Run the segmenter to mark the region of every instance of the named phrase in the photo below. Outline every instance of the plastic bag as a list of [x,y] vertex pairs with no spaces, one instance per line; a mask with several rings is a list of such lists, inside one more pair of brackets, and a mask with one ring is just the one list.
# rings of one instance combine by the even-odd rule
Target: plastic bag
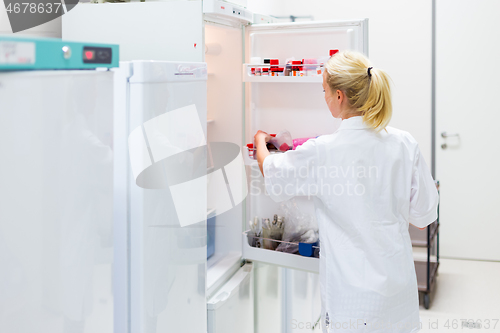
[[262,223],[262,228],[263,246],[265,249],[269,249],[274,250],[281,244],[272,240],[281,241],[283,236],[284,229],[284,225],[283,218],[274,215],[273,222],[266,218]]
[[[293,198],[281,204],[281,209],[284,211],[285,223],[282,240],[286,242],[291,242],[296,243],[300,242],[305,243],[313,243],[317,242],[319,237],[318,228],[312,215],[304,214],[299,208],[295,199]],[[298,253],[298,245],[284,243],[277,247],[277,251],[292,253]]]
[[283,151],[287,151],[293,148],[293,140],[291,135],[289,131],[285,130],[284,130],[280,132],[276,135],[277,136],[270,138],[269,143],[275,146],[277,150]]
[[261,220],[257,215],[254,219],[249,221],[250,231],[249,231],[247,236],[248,240],[250,246],[260,248],[262,247],[261,240],[261,235],[262,231]]

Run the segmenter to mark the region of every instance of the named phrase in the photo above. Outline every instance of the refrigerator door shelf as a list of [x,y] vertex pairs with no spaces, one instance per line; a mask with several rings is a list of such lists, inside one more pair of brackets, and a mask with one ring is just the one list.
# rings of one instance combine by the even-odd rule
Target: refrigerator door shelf
[[266,83],[314,83],[321,84],[323,79],[322,76],[295,76],[297,77],[291,76],[254,76],[244,75],[244,82],[248,82],[259,83],[257,82]]
[[[270,72],[268,75],[252,75],[252,69],[260,68],[269,68],[269,64],[243,64],[243,82],[255,82],[278,83],[322,83],[323,77],[322,75],[323,67],[320,68],[320,74],[317,73],[318,68],[319,64],[315,64],[295,65],[298,67],[299,65],[302,69],[301,71],[297,71],[297,76],[272,76]],[[280,67],[284,67],[285,65],[281,63]]]
[[248,231],[242,233],[243,255],[244,259],[265,263],[298,270],[316,273],[319,273],[319,259],[314,257],[307,257],[295,254],[291,254],[267,249],[253,247],[248,244]]

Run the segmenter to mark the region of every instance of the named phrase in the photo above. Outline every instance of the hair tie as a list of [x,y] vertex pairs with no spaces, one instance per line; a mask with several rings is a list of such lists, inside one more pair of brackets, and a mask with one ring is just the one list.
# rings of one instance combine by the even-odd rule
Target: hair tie
[[369,77],[373,76],[371,74],[371,69],[373,69],[373,67],[369,67],[367,70],[367,73]]

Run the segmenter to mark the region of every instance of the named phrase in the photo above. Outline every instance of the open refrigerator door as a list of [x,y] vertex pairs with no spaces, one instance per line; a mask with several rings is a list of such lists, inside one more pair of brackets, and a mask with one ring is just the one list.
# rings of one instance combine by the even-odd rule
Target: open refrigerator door
[[[276,236],[266,237],[264,226],[270,221],[284,219],[285,228],[287,221],[286,205],[274,202],[266,192],[263,178],[253,154],[253,136],[259,129],[272,134],[287,130],[293,139],[308,139],[335,132],[342,122],[332,117],[325,103],[322,85],[322,76],[324,65],[331,55],[339,51],[353,50],[368,54],[368,19],[346,21],[273,24],[258,24],[247,27],[245,37],[246,59],[243,65],[242,76],[245,83],[245,140],[244,155],[247,171],[249,192],[246,202],[246,222],[250,221],[242,235],[242,254],[244,259],[254,262],[255,296],[255,332],[276,331],[286,332],[298,329],[297,323],[305,323],[299,331],[309,332],[318,328],[320,314],[319,279],[319,244],[307,244],[303,253],[287,253],[279,248],[296,249],[289,252],[299,252],[303,243],[294,243]],[[315,224],[313,200],[310,196],[292,198],[296,210],[293,214],[312,218],[311,229]],[[262,225],[259,238],[251,230],[257,225]],[[278,148],[271,153],[282,154]]]
[[[208,221],[208,234],[214,236],[209,241],[208,248],[213,248],[207,261],[207,302],[208,332],[227,333],[233,332],[236,326],[240,332],[254,332],[253,297],[253,265],[242,262],[242,253],[241,232],[243,228],[244,205],[243,196],[237,197],[234,186],[245,190],[244,163],[241,154],[241,147],[243,143],[243,82],[241,74],[241,67],[243,63],[243,22],[239,19],[210,12],[206,12],[204,30],[205,61],[208,69],[207,96],[207,139],[210,150],[208,161],[208,173],[212,174],[224,168],[225,177],[232,201],[229,209],[225,211],[211,205],[219,203],[209,198],[208,210],[215,209],[216,213],[211,215]],[[225,164],[221,165],[218,160],[219,147],[223,147],[225,156],[234,149],[241,164],[240,176],[232,179]],[[211,189],[209,184],[209,194]]]

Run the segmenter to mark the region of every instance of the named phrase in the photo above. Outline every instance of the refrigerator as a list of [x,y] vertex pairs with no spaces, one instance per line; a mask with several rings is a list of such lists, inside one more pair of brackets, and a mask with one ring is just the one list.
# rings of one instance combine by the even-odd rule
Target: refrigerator
[[[249,228],[248,221],[256,216],[270,218],[283,212],[280,205],[273,202],[265,192],[256,161],[251,158],[245,144],[252,143],[255,132],[260,129],[272,134],[287,129],[294,138],[311,137],[334,132],[341,123],[332,118],[324,101],[321,76],[253,76],[250,69],[259,66],[256,59],[273,58],[284,64],[287,59],[328,58],[330,49],[354,50],[368,54],[368,19],[338,21],[252,24],[253,14],[240,5],[228,2],[206,0],[116,4],[81,4],[63,17],[63,37],[79,40],[90,38],[98,42],[119,43],[122,50],[121,61],[149,60],[183,62],[205,62],[207,67],[206,120],[207,147],[219,141],[238,146],[245,165],[246,173],[240,188],[247,197],[240,203],[233,203],[232,209],[220,211],[206,203],[215,227],[209,230],[215,243],[210,245],[210,258],[205,261],[206,274],[202,277],[205,290],[205,318],[200,314],[197,318],[206,320],[208,332],[231,332],[235,329],[251,332],[311,332],[317,330],[321,309],[318,277],[319,259],[254,248],[248,245],[246,232]],[[306,198],[296,198],[303,214],[314,214],[312,202]],[[84,30],[80,28],[91,17],[94,24]],[[211,174],[210,156],[208,151],[207,174]],[[254,306],[247,306],[249,298]],[[249,323],[242,319],[251,318]]]
[[2,158],[0,165],[0,331],[26,333],[113,332],[114,305],[112,276],[113,262],[113,233],[112,220],[113,184],[113,74],[107,69],[118,66],[118,46],[89,43],[76,43],[52,39],[21,38],[0,36],[0,150]]
[[123,288],[117,297],[122,305],[118,312],[115,332],[205,332],[207,324],[205,281],[207,250],[207,179],[206,112],[207,74],[206,63],[154,61],[123,61],[115,72],[115,184],[114,188],[115,208],[115,224],[121,236],[117,248],[117,268],[114,280]]

